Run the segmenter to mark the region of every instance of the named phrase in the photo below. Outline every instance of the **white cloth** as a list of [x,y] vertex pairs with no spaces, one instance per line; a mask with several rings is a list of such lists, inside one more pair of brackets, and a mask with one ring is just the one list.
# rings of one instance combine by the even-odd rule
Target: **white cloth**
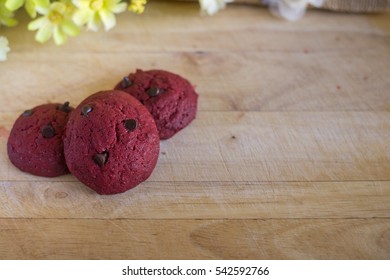
[[292,21],[300,19],[305,13],[306,9],[309,4],[316,7],[320,7],[324,4],[324,0],[263,0],[264,4],[268,5],[272,13],[277,16],[280,16],[288,20]]

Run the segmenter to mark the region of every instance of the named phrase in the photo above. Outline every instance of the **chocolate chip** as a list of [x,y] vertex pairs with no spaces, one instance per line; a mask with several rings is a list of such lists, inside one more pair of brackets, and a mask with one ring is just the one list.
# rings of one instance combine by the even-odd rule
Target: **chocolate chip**
[[122,88],[126,88],[132,85],[132,81],[126,76],[124,77],[123,78],[123,79],[121,83]]
[[137,123],[135,119],[127,119],[129,120],[125,120],[124,123],[125,128],[129,131],[132,131],[136,129],[138,124]]
[[81,114],[85,116],[86,116],[94,109],[89,105],[84,105],[81,110]]
[[71,110],[69,106],[70,103],[67,101],[62,104],[63,105],[58,106],[58,110],[61,111],[66,112],[64,113],[69,113]]
[[160,94],[160,89],[156,87],[151,87],[148,91],[149,96],[154,97]]
[[22,115],[25,117],[28,117],[32,115],[33,113],[33,111],[31,110],[27,110],[25,111],[24,111]]
[[50,125],[46,125],[42,127],[41,132],[44,138],[52,138],[55,134],[54,128]]
[[96,164],[101,167],[103,167],[107,160],[108,156],[108,152],[104,152],[102,153],[98,153],[93,156],[93,159]]

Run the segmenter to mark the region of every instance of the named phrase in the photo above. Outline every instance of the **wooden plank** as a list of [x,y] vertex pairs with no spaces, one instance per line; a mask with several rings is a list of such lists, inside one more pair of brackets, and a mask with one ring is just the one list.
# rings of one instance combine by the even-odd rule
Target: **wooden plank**
[[[195,3],[148,3],[148,9],[141,17],[130,13],[124,13],[117,16],[117,26],[109,32],[83,32],[76,38],[71,38],[67,44],[60,48],[54,48],[52,44],[41,45],[36,42],[31,49],[34,39],[34,32],[27,31],[26,27],[30,19],[26,16],[19,15],[20,25],[14,28],[7,28],[2,31],[12,42],[18,42],[11,45],[13,52],[44,53],[60,58],[63,53],[80,53],[89,54],[95,52],[152,52],[161,51],[165,52],[176,51],[223,51],[227,50],[244,51],[287,51],[302,52],[306,49],[315,51],[336,52],[355,52],[359,51],[370,52],[389,50],[388,39],[390,23],[385,20],[388,14],[376,15],[375,21],[368,16],[356,15],[346,15],[339,13],[330,14],[319,11],[312,11],[299,21],[293,23],[273,17],[267,9],[244,6],[238,6],[230,7],[212,17],[204,16],[199,16],[199,5]],[[385,26],[378,26],[377,22],[383,19]]]
[[89,219],[85,220],[61,219],[0,219],[0,258],[19,259],[390,259],[390,219],[287,219],[265,220],[107,220]]
[[125,193],[112,196],[100,196],[80,183],[74,182],[0,182],[0,218],[89,218],[122,219],[126,218],[137,219],[263,219],[298,218],[390,218],[390,181],[382,182],[313,182],[309,183],[297,182],[293,183],[282,182],[260,183],[238,182],[147,182]]
[[[68,99],[74,107],[90,94],[100,90],[113,88],[120,78],[138,68],[145,69],[160,68],[181,74],[195,84],[199,95],[199,111],[347,111],[388,110],[390,103],[390,96],[387,90],[390,86],[390,51],[385,52],[342,53],[329,54],[321,53],[298,54],[294,53],[259,53],[255,52],[243,53],[230,52],[213,53],[209,52],[199,53],[176,52],[172,53],[157,53],[141,55],[135,53],[89,54],[87,59],[84,54],[76,53],[70,57],[66,55],[61,58],[44,54],[16,53],[13,59],[8,62],[7,69],[0,77],[3,103],[8,105],[0,108],[0,112],[19,111],[48,102],[63,102]],[[25,67],[21,68],[18,61],[24,61]],[[89,71],[84,71],[87,63]],[[369,60],[371,67],[366,67]]]
[[61,102],[68,99],[75,105],[88,95],[102,89],[109,89],[125,74],[137,68],[161,68],[182,74],[195,84],[201,95],[198,109],[208,111],[239,110],[244,111],[327,111],[364,110],[388,110],[390,104],[389,89],[390,49],[387,15],[378,15],[375,20],[369,16],[333,14],[330,18],[327,13],[313,12],[300,21],[294,23],[272,18],[266,10],[258,8],[238,7],[227,9],[213,17],[199,17],[196,4],[152,3],[150,8],[143,16],[135,16],[127,13],[119,16],[117,28],[109,32],[85,32],[62,47],[56,47],[49,43],[42,45],[33,42],[33,33],[26,30],[27,18],[22,18],[18,27],[4,29],[5,34],[11,42],[12,51],[7,62],[0,64],[0,83],[2,87],[2,102],[7,105],[0,109],[21,111],[30,106],[50,101]]
[[[61,48],[49,43],[41,45],[33,42],[34,33],[26,30],[28,19],[21,14],[19,27],[2,29],[2,34],[9,38],[12,51],[7,62],[0,63],[0,79],[2,102],[0,115],[0,259],[295,259],[390,259],[390,142],[390,97],[388,93],[390,68],[390,23],[388,15],[345,15],[311,11],[300,21],[293,23],[272,17],[266,9],[233,5],[212,17],[199,17],[198,3],[172,3],[152,2],[144,15],[120,14],[116,28],[109,32],[84,32]],[[19,112],[42,103],[68,100],[75,105],[92,92],[111,88],[121,76],[137,68],[161,68],[182,74],[195,84],[200,95],[198,118],[186,129],[173,138],[162,142],[158,165],[149,180],[129,192],[113,196],[99,196],[80,183],[71,175],[51,179],[32,176],[19,171],[9,162],[6,152],[6,143],[10,129]]]
[[[390,112],[276,112],[200,112],[197,119],[187,128],[171,139],[161,142],[161,153],[157,166],[149,180],[153,182],[200,181],[232,182],[247,181],[263,182],[280,181],[355,181],[390,180]],[[9,162],[6,151],[5,138],[1,138],[0,153],[0,180],[5,181],[25,180],[32,181],[42,181],[41,177],[35,177],[19,171]],[[2,114],[5,124],[5,130],[9,129],[15,116]],[[56,181],[74,180],[69,176],[50,179]]]

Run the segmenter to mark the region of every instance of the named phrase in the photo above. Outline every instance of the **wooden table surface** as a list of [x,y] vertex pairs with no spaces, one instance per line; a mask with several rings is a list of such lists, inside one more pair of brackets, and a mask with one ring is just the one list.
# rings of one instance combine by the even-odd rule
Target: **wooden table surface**
[[[388,14],[358,15],[311,11],[300,21],[293,23],[272,17],[266,9],[247,5],[233,5],[212,17],[200,17],[197,3],[151,2],[145,14],[139,16],[128,13],[119,15],[116,28],[109,32],[84,32],[60,48],[51,43],[41,45],[33,41],[34,33],[26,30],[27,18],[22,18],[19,27],[0,29],[10,40],[12,50],[6,62],[0,64],[1,105],[0,114],[0,258],[5,259],[390,259],[390,18]],[[8,159],[6,151],[7,138],[14,121],[22,111],[42,103],[70,101],[74,106],[94,91],[112,88],[119,78],[137,68],[145,69],[158,68],[180,73],[195,84],[199,93],[199,110],[197,118],[190,126],[171,139],[161,142],[161,151],[158,163],[151,177],[136,188],[122,194],[111,196],[100,196],[81,184],[71,175],[50,179],[33,176],[17,170]]]

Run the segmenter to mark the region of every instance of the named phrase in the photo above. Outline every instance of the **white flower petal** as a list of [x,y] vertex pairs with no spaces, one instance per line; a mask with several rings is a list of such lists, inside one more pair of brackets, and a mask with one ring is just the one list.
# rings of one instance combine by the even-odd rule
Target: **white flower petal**
[[90,0],[73,0],[72,2],[76,7],[81,8],[88,8],[90,4]]
[[65,20],[62,25],[62,29],[67,35],[74,36],[78,35],[80,31],[79,27],[76,25],[70,20]]
[[36,5],[34,0],[26,0],[25,5],[25,9],[30,16],[31,18],[35,18],[37,14],[35,7],[35,5]]
[[54,11],[58,12],[58,13],[63,15],[65,13],[66,9],[66,5],[64,3],[60,2],[53,2],[50,7],[51,10]]
[[101,25],[101,22],[98,14],[96,12],[93,17],[89,19],[87,26],[87,29],[89,30],[96,31],[94,32],[98,31]]
[[118,4],[111,8],[111,11],[115,13],[119,13],[124,12],[127,8],[127,3],[121,3],[119,4]]
[[46,15],[48,14],[50,10],[49,6],[36,6],[35,9],[38,13],[42,15]]
[[100,11],[99,12],[99,16],[100,16],[103,23],[106,31],[107,31],[112,28],[116,25],[116,19],[114,15],[114,14],[107,10],[102,10]]
[[308,5],[310,4],[316,7],[319,7],[323,5],[324,0],[263,0],[263,3],[267,4],[274,15],[280,16],[292,21],[301,18],[304,14]]
[[54,29],[53,34],[54,41],[56,45],[60,45],[64,44],[67,40],[67,37],[57,25]]
[[304,14],[306,10],[306,3],[303,3],[304,1],[297,2],[292,4],[292,5],[285,2],[286,1],[281,1],[278,6],[278,11],[279,15],[288,20],[293,21],[297,20],[303,17]]
[[6,53],[1,53],[0,51],[0,61],[6,61],[7,57]]
[[322,6],[324,4],[324,0],[309,0],[309,3],[315,7],[317,7],[317,8]]
[[36,34],[35,38],[38,42],[43,43],[50,39],[51,35],[52,36],[53,31],[53,27],[48,21],[48,23],[41,27]]
[[49,7],[50,5],[50,0],[26,0],[29,1],[34,2],[36,7],[43,6],[41,7],[45,6],[43,7]]
[[28,30],[33,31],[38,29],[45,25],[47,22],[48,24],[48,19],[45,17],[41,17],[37,19],[32,21],[28,24]]
[[2,36],[0,38],[0,49],[7,49],[7,47],[9,51],[8,43],[9,45],[8,39],[6,37]]
[[79,9],[81,10],[78,10],[74,13],[73,18],[74,23],[80,26],[81,26],[88,22],[89,19],[92,13],[87,10]]
[[201,11],[204,14],[213,15],[226,6],[226,2],[228,2],[229,1],[221,0],[199,0]]
[[7,58],[7,54],[10,50],[9,46],[8,45],[8,39],[6,37],[2,36],[1,38],[0,36],[0,61],[5,61]]
[[310,0],[282,0],[280,1],[279,2],[279,6],[290,7],[292,9],[305,9],[308,4],[308,1]]
[[24,0],[8,0],[5,2],[5,6],[8,10],[12,11],[15,11],[21,7],[24,3]]

